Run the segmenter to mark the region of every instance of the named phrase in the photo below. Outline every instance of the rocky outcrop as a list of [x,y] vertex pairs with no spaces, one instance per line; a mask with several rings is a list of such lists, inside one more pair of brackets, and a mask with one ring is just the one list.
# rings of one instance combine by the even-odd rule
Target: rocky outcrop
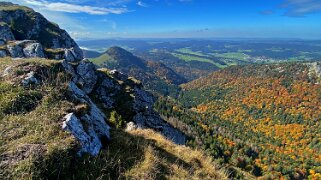
[[135,88],[135,96],[134,109],[136,113],[136,114],[133,118],[134,122],[141,128],[151,128],[163,134],[163,135],[177,144],[185,144],[186,140],[186,136],[180,131],[177,129],[173,127],[164,120],[162,119],[158,113],[153,110],[153,106],[154,102],[152,95],[151,95],[147,92],[143,90]]
[[76,138],[80,141],[81,145],[81,151],[79,151],[79,155],[80,155],[84,152],[89,153],[94,156],[98,154],[99,153],[102,146],[102,145],[98,137],[91,126],[87,129],[87,133],[85,130],[80,120],[76,117],[74,113],[70,113],[64,117],[65,120],[62,127],[63,129],[71,132],[74,136]]
[[21,41],[14,41],[9,43],[11,44],[7,45],[7,49],[11,57],[16,58],[34,58],[36,57],[41,58],[45,58],[44,52],[43,48],[41,44],[31,40],[25,40]]
[[0,22],[0,39],[4,40],[5,41],[10,41],[15,40],[14,36],[10,28],[7,24],[3,23],[2,25]]
[[104,114],[81,89],[79,89],[75,83],[71,82],[69,85],[69,90],[74,98],[78,100],[79,102],[87,104],[91,108],[88,112],[80,117],[77,117],[74,113],[69,114],[64,118],[63,129],[70,131],[80,143],[83,146],[79,152],[80,156],[83,153],[88,153],[94,156],[98,154],[100,150],[103,146],[110,138],[110,128],[106,122],[106,118]]
[[43,48],[41,44],[39,43],[32,43],[28,44],[24,47],[23,52],[25,57],[28,58],[36,57],[43,58],[45,57]]
[[[127,114],[132,114],[131,119],[127,120],[136,122],[134,123],[128,124],[128,129],[143,128],[151,128],[161,133],[169,139],[178,144],[184,144],[186,139],[184,134],[170,125],[159,116],[152,108],[154,101],[152,95],[141,89],[143,87],[139,84],[136,84],[125,75],[117,72],[104,72],[104,70],[97,70],[91,62],[85,60],[75,64],[71,64],[65,60],[61,63],[66,72],[72,76],[72,81],[69,85],[69,90],[74,98],[79,102],[86,104],[90,107],[89,112],[79,118],[74,114],[70,114],[65,117],[64,125],[65,129],[71,132],[80,142],[83,146],[80,153],[85,152],[95,155],[97,154],[97,149],[99,149],[103,146],[104,142],[110,140],[109,131],[110,127],[106,123],[106,118],[103,112],[101,111],[90,97],[92,96],[96,97],[95,101],[100,103],[105,110],[109,111],[119,108],[121,106],[119,102],[126,104],[128,110]],[[131,99],[124,99],[124,94],[128,94]],[[85,129],[82,127],[84,126],[88,127]],[[106,73],[110,73],[109,77]],[[100,140],[98,142],[96,136]],[[85,125],[80,123],[85,123]]]
[[84,92],[87,94],[91,93],[94,88],[97,81],[96,69],[94,64],[89,62],[89,61],[84,60],[86,61],[81,61],[77,67],[77,73],[79,76],[78,82],[77,83],[81,85]]
[[[83,59],[83,53],[77,44],[69,35],[65,30],[63,30],[57,25],[48,21],[45,17],[29,8],[20,6],[10,3],[1,3],[0,18],[0,39],[3,39],[5,42],[17,40],[20,44],[21,40],[32,40],[36,44],[29,45],[25,51],[25,55],[23,56],[18,46],[12,45],[8,46],[8,51],[9,49],[11,57],[44,57],[48,56],[42,49],[50,49],[55,50],[60,49],[64,49],[65,52],[63,58],[71,62],[75,61],[79,61]],[[56,58],[61,58],[60,56]]]
[[20,58],[24,57],[23,52],[23,51],[22,47],[14,43],[15,44],[12,44],[7,46],[7,49],[9,53],[12,58]]

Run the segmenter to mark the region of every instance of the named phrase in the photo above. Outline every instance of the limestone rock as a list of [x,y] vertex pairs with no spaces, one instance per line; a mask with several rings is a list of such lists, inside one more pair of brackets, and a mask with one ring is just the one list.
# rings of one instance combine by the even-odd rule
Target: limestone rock
[[137,125],[136,126],[134,122],[130,122],[126,124],[126,128],[125,131],[132,131],[137,129],[138,128]]
[[65,60],[62,61],[62,66],[63,66],[66,72],[72,76],[72,81],[76,83],[77,83],[78,79],[78,76],[76,71],[73,66],[74,65],[72,65]]
[[23,52],[25,57],[28,58],[36,57],[43,58],[45,57],[43,48],[41,44],[39,43],[32,43],[28,44],[24,47]]
[[8,50],[11,57],[14,58],[22,58],[24,57],[23,50],[19,45],[15,44],[11,45],[7,45],[7,50]]
[[82,90],[87,94],[91,93],[94,88],[97,81],[96,69],[94,64],[88,61],[81,61],[77,67],[77,73],[79,76],[80,77],[78,83],[82,85]]
[[143,90],[136,88],[135,91],[135,95],[134,110],[135,110],[137,114],[133,117],[133,121],[137,124],[138,127],[143,128],[151,128],[159,132],[169,139],[176,143],[177,144],[185,144],[186,138],[186,136],[181,132],[177,129],[173,127],[160,117],[160,115],[154,111],[152,107],[154,102],[152,95]]
[[112,97],[114,96],[114,93],[111,92],[116,91],[117,91],[121,89],[121,87],[117,84],[115,84],[112,80],[102,76],[98,76],[99,78],[104,80],[98,85],[96,89],[96,93],[100,99],[104,107],[104,108],[111,109],[114,105],[115,102],[114,101]]
[[113,70],[112,71],[111,69],[110,74],[114,76],[113,77],[119,80],[124,81],[128,79],[128,76],[125,74],[115,69]]
[[0,39],[7,41],[10,41],[15,40],[14,36],[10,28],[7,24],[3,24],[1,25],[0,23]]
[[45,57],[43,48],[41,44],[36,41],[30,40],[25,40],[21,41],[15,41],[8,45],[7,44],[7,48],[9,52],[11,57],[16,58],[29,58],[36,57],[43,58]]
[[34,84],[36,85],[40,83],[39,82],[37,78],[35,77],[35,73],[36,72],[32,71],[31,72],[30,71],[22,81],[23,86],[27,87],[28,86]]
[[134,107],[135,111],[140,112],[144,112],[149,109],[152,109],[153,103],[154,105],[154,100],[152,95],[148,93],[148,92],[138,88],[135,88],[135,102]]
[[94,156],[98,155],[99,152],[102,147],[101,141],[99,139],[97,135],[94,131],[92,126],[87,127],[86,132],[80,120],[72,113],[70,113],[64,117],[64,120],[62,128],[72,133],[75,138],[80,142],[81,146],[81,150],[79,152],[79,156],[83,153],[88,153]]
[[[30,8],[26,7],[20,8],[22,7],[18,5],[12,4],[9,6],[16,7],[15,10],[5,11],[7,10],[0,10],[0,19],[1,23],[0,28],[0,39],[7,41],[14,41],[16,36],[20,39],[28,40],[34,40],[41,44],[44,49],[68,49],[67,56],[69,59],[68,60],[74,59],[71,61],[79,61],[83,59],[83,53],[77,44],[70,36],[65,30],[61,29],[58,25],[53,23],[49,21],[43,16],[40,13],[36,12]],[[20,23],[23,18],[23,23],[28,24],[24,26],[14,26]],[[12,30],[11,27],[15,27],[15,31]]]
[[72,62],[76,61],[76,60],[73,54],[69,49],[65,49],[64,57],[67,62]]
[[[87,152],[93,155],[97,155],[104,143],[110,139],[110,127],[105,121],[106,118],[103,112],[97,107],[95,103],[93,103],[91,99],[87,96],[85,92],[79,88],[78,87],[73,81],[69,85],[69,90],[76,99],[81,102],[84,103],[88,104],[90,108],[89,112],[81,117],[77,118],[81,122],[85,122],[86,126],[87,132],[77,133],[80,134],[87,134],[87,136],[86,137],[94,137],[92,138],[98,137],[99,143],[100,141],[100,146],[96,145],[98,144],[96,140],[95,141],[96,146],[99,150],[98,151],[98,153],[96,148],[89,148],[87,147],[92,147],[91,144],[86,143],[86,138],[84,140],[75,135],[76,138],[80,141],[83,146],[81,152]],[[76,128],[81,130],[83,130],[81,128]],[[77,125],[77,127],[80,127],[80,125]],[[68,115],[71,116],[73,115]]]
[[173,127],[161,118],[156,112],[150,111],[148,112],[143,113],[141,112],[139,113],[134,116],[133,120],[137,125],[140,128],[150,128],[155,130],[159,132],[165,136],[167,138],[173,141],[174,143],[179,144],[185,144],[186,140],[186,136],[181,132],[177,129]]

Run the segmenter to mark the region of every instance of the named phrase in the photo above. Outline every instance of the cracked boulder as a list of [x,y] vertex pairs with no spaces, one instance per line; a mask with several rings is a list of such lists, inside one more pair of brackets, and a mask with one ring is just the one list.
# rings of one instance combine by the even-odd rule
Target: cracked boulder
[[36,57],[41,58],[45,58],[44,50],[41,44],[39,43],[30,43],[26,45],[23,50],[24,56],[27,58],[32,58]]
[[80,119],[78,119],[74,113],[70,113],[64,117],[64,120],[62,128],[67,131],[71,132],[72,135],[79,141],[81,145],[81,150],[78,152],[80,156],[83,153],[88,153],[94,156],[98,155],[99,152],[102,147],[102,144],[94,130],[92,126],[90,126],[86,127],[86,131]]
[[7,45],[7,49],[11,57],[16,58],[33,58],[37,57],[39,58],[43,58],[45,57],[44,50],[41,44],[36,41],[30,40],[24,40],[22,41],[14,41]]

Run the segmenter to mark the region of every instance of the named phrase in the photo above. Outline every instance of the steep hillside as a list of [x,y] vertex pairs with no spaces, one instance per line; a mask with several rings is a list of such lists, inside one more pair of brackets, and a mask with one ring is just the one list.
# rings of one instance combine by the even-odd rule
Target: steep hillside
[[[175,122],[184,122],[190,126],[184,132],[195,134],[195,139],[188,144],[194,145],[201,144],[204,148],[210,151],[214,157],[222,159],[223,164],[229,164],[240,168],[251,173],[256,176],[262,176],[266,178],[309,179],[317,179],[321,177],[321,133],[320,128],[321,108],[321,96],[320,73],[321,66],[317,63],[286,63],[280,64],[235,66],[224,69],[205,77],[183,85],[183,91],[177,103],[170,100],[163,100],[155,105],[159,112],[172,121],[172,124],[180,124]],[[179,128],[184,130],[184,126]]]
[[35,57],[57,59],[67,59],[71,61],[84,59],[82,51],[76,43],[65,30],[60,29],[58,25],[49,21],[40,14],[29,8],[10,3],[0,2],[0,57],[9,56],[16,58],[30,58]]
[[187,81],[171,69],[160,63],[148,61],[146,61],[135,56],[131,53],[121,48],[117,47],[112,47],[107,50],[103,55],[97,58],[91,59],[92,62],[100,66],[105,67],[109,69],[116,69],[123,73],[128,74],[128,75],[136,78],[142,82],[147,90],[151,90],[165,95],[172,93],[171,91],[177,91],[178,85],[183,83]]

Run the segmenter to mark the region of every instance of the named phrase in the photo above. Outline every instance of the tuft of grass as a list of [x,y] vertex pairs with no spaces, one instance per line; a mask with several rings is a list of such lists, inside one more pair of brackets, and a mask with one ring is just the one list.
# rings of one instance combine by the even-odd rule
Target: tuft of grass
[[9,84],[5,83],[0,83],[0,95],[1,93],[0,100],[0,113],[7,114],[15,114],[28,112],[33,110],[37,105],[42,98],[42,94],[36,91],[32,90],[26,90],[21,87],[15,87]]

